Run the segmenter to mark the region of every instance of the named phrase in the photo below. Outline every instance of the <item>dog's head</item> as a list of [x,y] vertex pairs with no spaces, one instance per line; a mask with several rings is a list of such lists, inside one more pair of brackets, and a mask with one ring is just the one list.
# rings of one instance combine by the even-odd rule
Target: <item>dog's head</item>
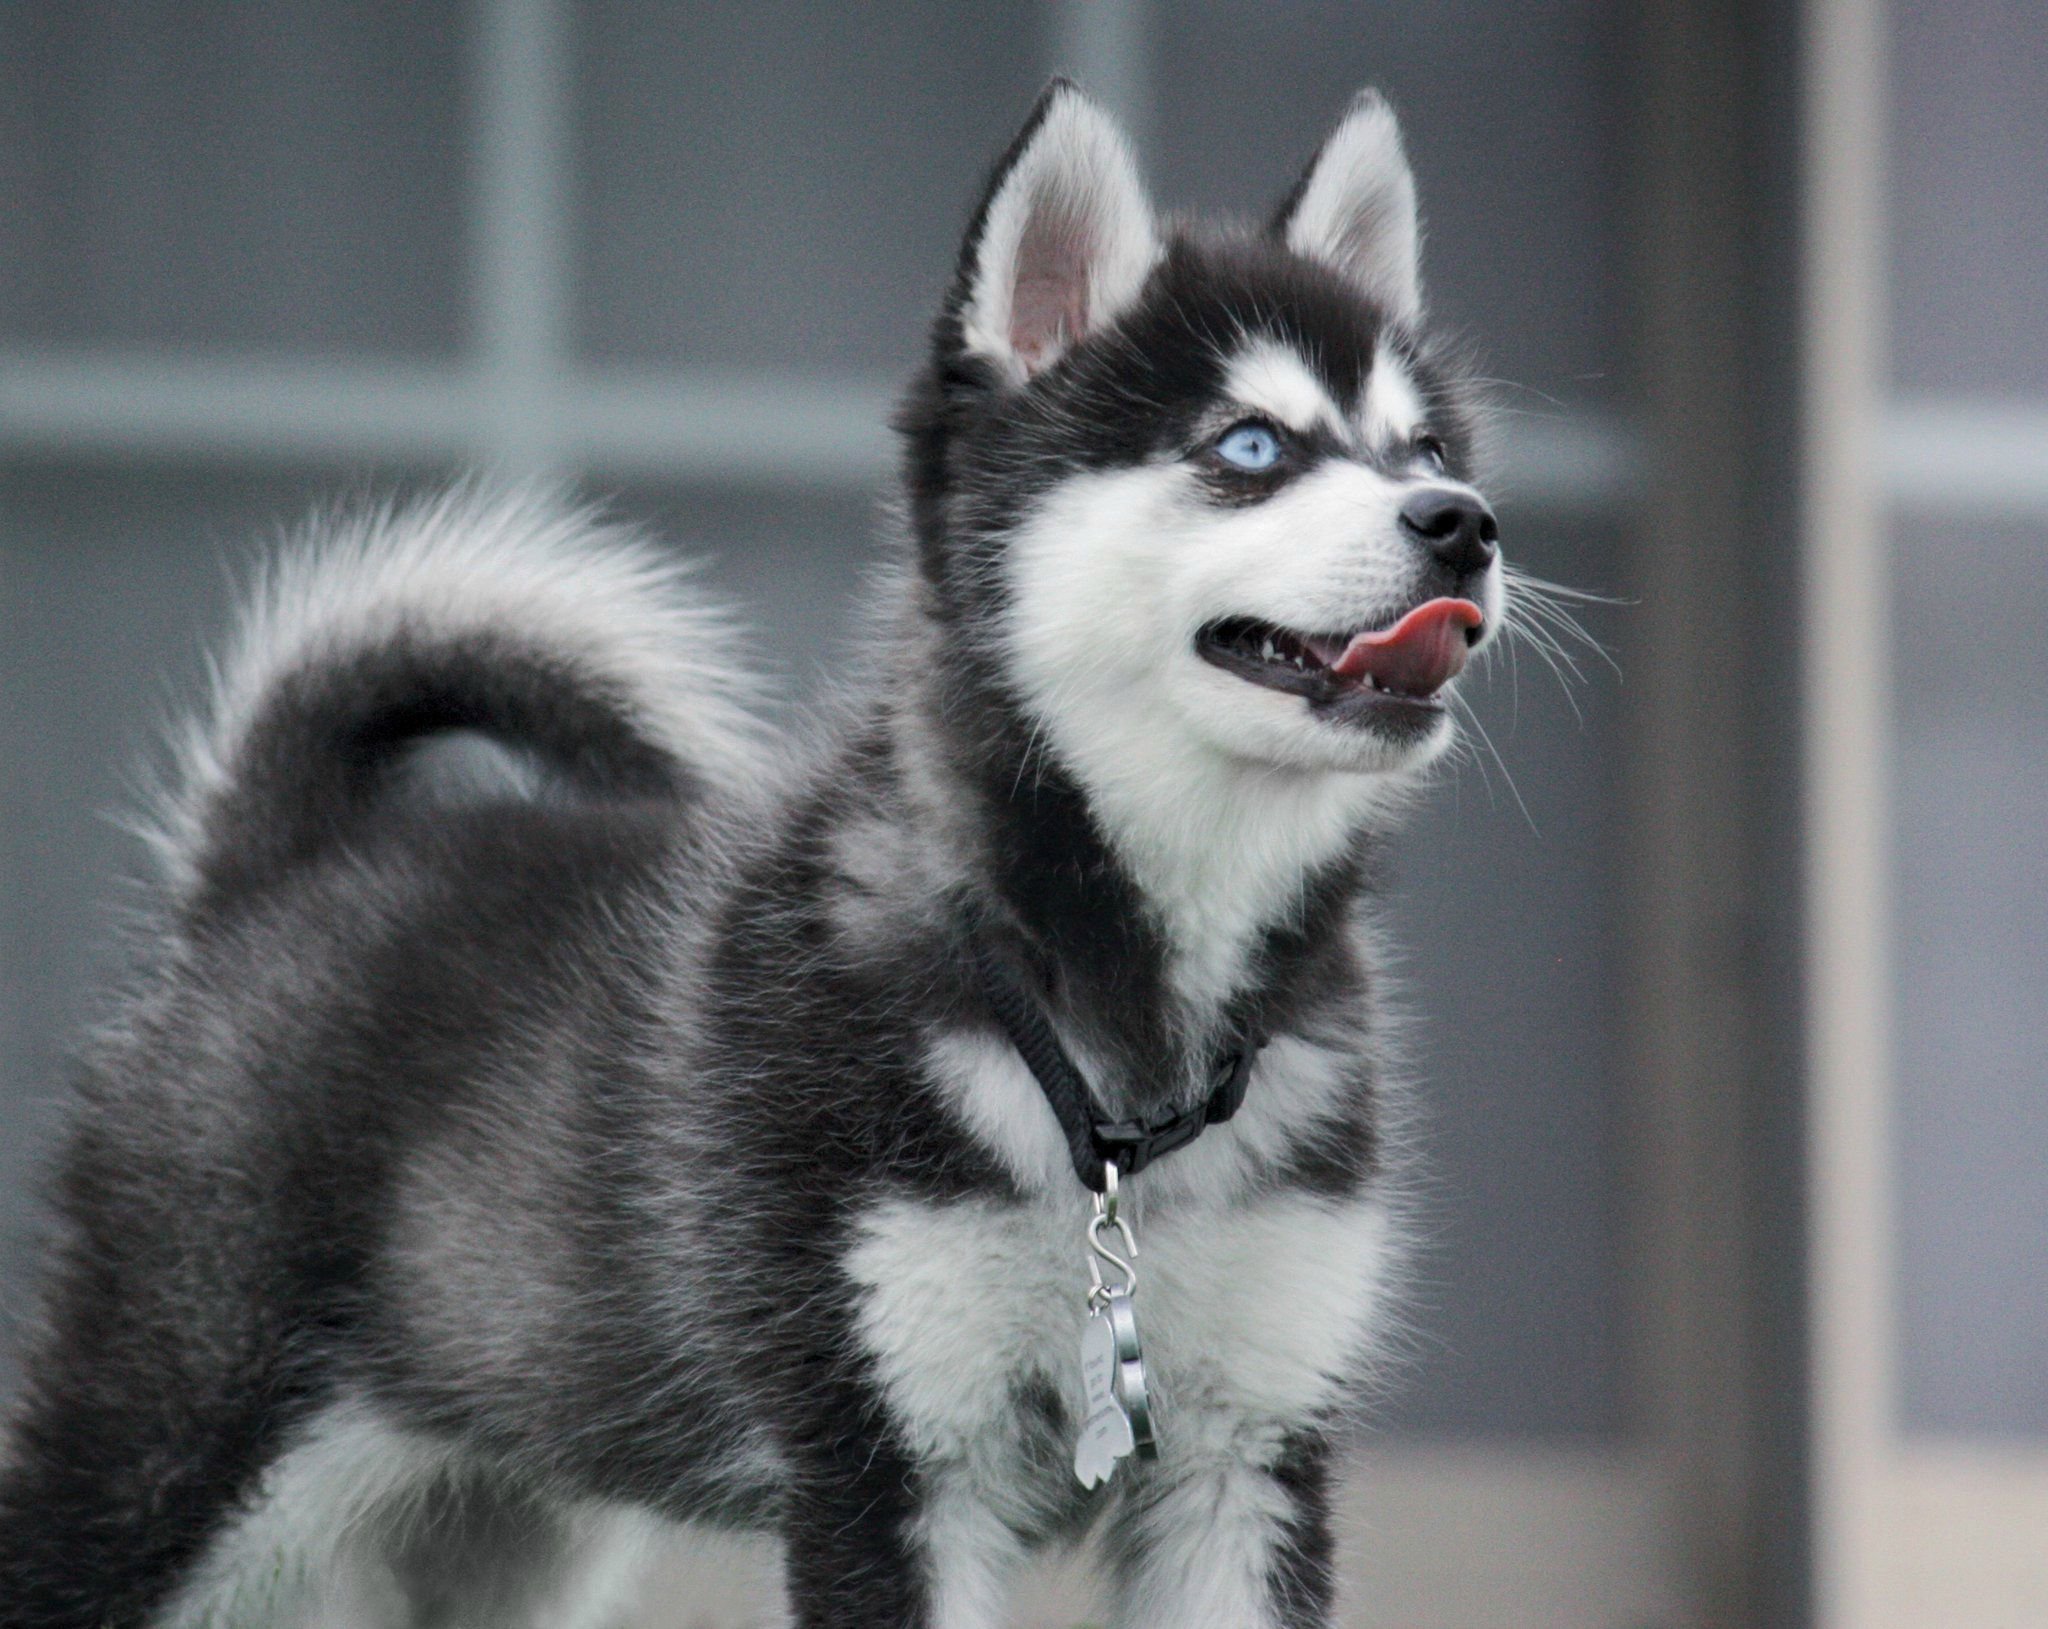
[[1472,481],[1472,422],[1460,382],[1423,340],[1415,190],[1392,110],[1372,92],[1357,98],[1264,230],[1161,226],[1114,122],[1070,85],[1054,83],[997,169],[964,244],[957,278],[937,328],[935,366],[907,414],[912,497],[925,572],[941,606],[1049,747],[1087,782],[1167,745],[1273,771],[1398,775],[1429,762],[1451,738],[1446,700],[1467,660],[1500,626],[1505,592],[1493,514]]

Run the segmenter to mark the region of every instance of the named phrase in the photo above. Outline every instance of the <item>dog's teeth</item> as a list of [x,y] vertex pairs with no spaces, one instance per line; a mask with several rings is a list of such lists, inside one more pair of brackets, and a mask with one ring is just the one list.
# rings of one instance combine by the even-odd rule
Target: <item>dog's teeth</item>
[[1269,636],[1262,641],[1262,657],[1267,660],[1276,659],[1277,653],[1274,641]]

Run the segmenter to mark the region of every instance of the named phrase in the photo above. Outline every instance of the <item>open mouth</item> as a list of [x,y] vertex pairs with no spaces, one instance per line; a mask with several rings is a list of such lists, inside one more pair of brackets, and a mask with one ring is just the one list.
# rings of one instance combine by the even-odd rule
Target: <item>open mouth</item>
[[1442,688],[1461,672],[1484,626],[1483,612],[1470,600],[1439,597],[1412,608],[1390,627],[1332,635],[1305,634],[1251,618],[1229,618],[1207,625],[1197,636],[1197,652],[1210,663],[1251,682],[1306,698],[1315,710],[1345,717],[1419,717],[1443,710]]

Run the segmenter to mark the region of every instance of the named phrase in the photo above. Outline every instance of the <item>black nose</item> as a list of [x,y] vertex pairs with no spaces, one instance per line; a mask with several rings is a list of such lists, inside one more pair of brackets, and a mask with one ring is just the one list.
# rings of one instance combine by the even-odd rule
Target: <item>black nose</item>
[[1497,553],[1498,528],[1492,510],[1473,493],[1452,487],[1433,486],[1424,488],[1409,498],[1399,515],[1401,526],[1448,568],[1461,577],[1478,573],[1491,564]]

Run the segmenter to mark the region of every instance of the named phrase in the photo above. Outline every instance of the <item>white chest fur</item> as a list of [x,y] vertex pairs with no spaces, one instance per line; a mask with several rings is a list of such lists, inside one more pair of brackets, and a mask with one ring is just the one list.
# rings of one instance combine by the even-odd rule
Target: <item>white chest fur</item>
[[[1370,1351],[1375,1312],[1391,1254],[1385,1210],[1372,1199],[1338,1203],[1283,1192],[1213,1208],[1185,1205],[1149,1217],[1141,1197],[1129,1208],[1140,1239],[1138,1309],[1163,1456],[1229,1452],[1277,1440],[1289,1426],[1337,1403]],[[1021,1390],[1048,1381],[1074,1412],[1082,1401],[1075,1353],[1085,1313],[1087,1195],[1076,1183],[1070,1194],[1026,1201],[884,1202],[865,1215],[846,1269],[865,1291],[859,1324],[897,1418],[918,1453],[942,1461],[985,1461],[993,1444],[1008,1436]]]

